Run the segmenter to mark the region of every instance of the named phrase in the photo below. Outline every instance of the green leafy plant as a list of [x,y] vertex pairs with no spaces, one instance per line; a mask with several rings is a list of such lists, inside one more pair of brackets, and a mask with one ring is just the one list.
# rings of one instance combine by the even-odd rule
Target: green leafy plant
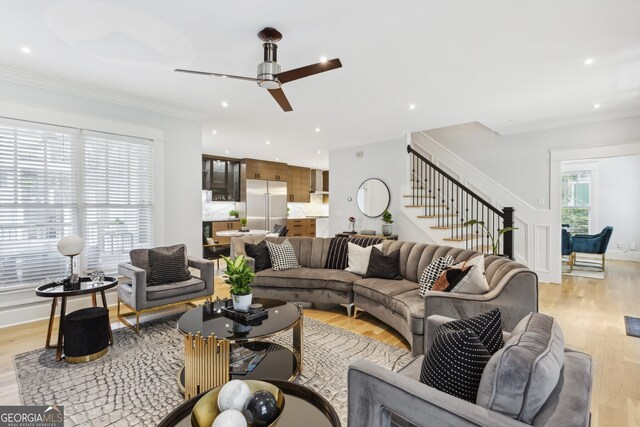
[[392,214],[385,209],[382,215],[382,221],[387,224],[391,224],[393,223]]
[[237,218],[239,214],[240,213],[236,210],[230,210],[228,214],[229,214],[229,217],[235,217]]
[[242,218],[241,220],[240,218],[240,223],[242,227],[246,227],[247,223],[247,219],[246,218]]
[[253,281],[256,275],[251,268],[246,262],[244,255],[239,255],[233,260],[223,255],[222,258],[226,263],[226,269],[224,272],[224,282],[230,286],[230,294],[238,296],[252,294],[252,288],[249,286]]
[[505,233],[513,231],[519,229],[515,227],[506,227],[502,229],[499,229],[496,236],[487,228],[484,221],[474,219],[466,221],[463,225],[465,227],[476,225],[480,225],[486,232],[491,242],[492,251],[493,255],[498,255],[500,239]]

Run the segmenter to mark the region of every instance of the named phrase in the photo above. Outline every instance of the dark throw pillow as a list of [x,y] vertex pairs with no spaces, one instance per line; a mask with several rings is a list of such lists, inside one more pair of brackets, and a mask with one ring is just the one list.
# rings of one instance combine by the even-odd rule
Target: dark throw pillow
[[457,330],[449,330],[444,324],[437,329],[433,344],[423,361],[420,377],[420,382],[451,395],[470,402],[475,403],[483,371],[492,356],[479,339],[475,332],[471,329]]
[[373,246],[369,260],[369,264],[364,278],[378,278],[394,280],[401,280],[399,259],[400,251],[396,250],[385,256],[382,251]]
[[148,251],[150,271],[150,276],[149,285],[151,286],[184,281],[190,279],[191,275],[186,265],[185,247],[181,246],[172,252],[167,252],[165,248],[155,248]]
[[326,269],[338,269],[343,270],[348,267],[348,243],[353,243],[363,247],[374,245],[381,243],[383,239],[379,238],[360,237],[356,238],[340,237],[333,237],[329,244],[328,252],[324,267]]
[[257,244],[245,244],[245,251],[247,255],[255,260],[254,270],[257,272],[268,269],[272,268],[271,260],[268,248],[264,240]]
[[455,320],[442,325],[451,330],[461,330],[470,329],[474,331],[479,339],[483,344],[490,354],[494,354],[504,346],[503,334],[502,332],[503,328],[500,310],[497,308],[490,311],[474,317],[470,318]]
[[447,255],[443,257],[439,257],[425,268],[421,276],[419,283],[420,286],[419,291],[419,295],[421,298],[425,298],[428,291],[431,291],[434,284],[441,275],[444,270],[454,264],[455,260],[452,256]]
[[436,291],[449,292],[457,286],[470,272],[470,268],[450,268],[441,273],[440,277],[436,280],[432,287],[432,291]]

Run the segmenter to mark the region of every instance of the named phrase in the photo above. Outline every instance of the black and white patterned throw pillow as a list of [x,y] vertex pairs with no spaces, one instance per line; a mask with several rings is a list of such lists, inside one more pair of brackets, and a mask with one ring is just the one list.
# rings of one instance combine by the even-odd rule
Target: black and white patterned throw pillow
[[426,267],[421,276],[419,283],[420,286],[419,291],[419,295],[422,299],[426,297],[426,293],[432,289],[434,283],[440,276],[444,270],[454,264],[455,260],[452,256],[447,255],[443,257],[438,258]]
[[276,244],[268,241],[266,242],[271,260],[272,268],[275,271],[281,271],[300,267],[293,247],[288,239],[281,244]]
[[420,382],[451,395],[470,402],[475,403],[483,371],[492,356],[479,339],[475,332],[471,329],[457,330],[447,329],[446,324],[440,326],[436,332],[433,344],[423,361],[420,377]]
[[500,310],[497,308],[493,310],[471,318],[455,320],[442,325],[450,330],[461,330],[470,329],[474,331],[478,338],[492,355],[504,346],[503,329]]

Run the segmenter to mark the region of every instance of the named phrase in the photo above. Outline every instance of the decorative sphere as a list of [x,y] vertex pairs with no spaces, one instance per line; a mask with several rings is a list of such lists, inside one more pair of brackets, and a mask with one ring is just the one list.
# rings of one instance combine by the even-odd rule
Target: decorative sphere
[[262,427],[267,426],[271,423],[278,417],[279,413],[275,396],[271,393],[267,391],[256,391],[246,402],[243,412],[246,419],[249,424],[254,427]]
[[247,400],[252,395],[248,385],[240,380],[231,380],[221,388],[218,397],[218,406],[220,411],[225,411],[229,409],[235,409],[238,411],[242,411]]
[[84,248],[84,240],[80,236],[74,235],[68,235],[63,237],[59,240],[57,244],[57,248],[60,253],[65,256],[74,256],[80,254]]
[[214,420],[212,427],[247,427],[247,422],[245,418],[241,412],[235,409],[229,409],[220,413]]

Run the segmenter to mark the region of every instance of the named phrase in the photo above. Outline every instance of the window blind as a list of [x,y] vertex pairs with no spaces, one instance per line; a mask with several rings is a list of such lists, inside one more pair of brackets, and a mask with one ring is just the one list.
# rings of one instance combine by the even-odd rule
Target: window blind
[[128,261],[130,249],[153,247],[154,240],[153,189],[153,148],[150,141],[127,139],[123,137],[112,137],[84,131],[83,136],[83,201],[82,208],[86,266],[87,270],[102,270],[109,274],[116,274],[118,263]]
[[0,287],[36,282],[49,278],[56,278],[66,275],[68,267],[68,259],[59,254],[56,246],[59,239],[65,235],[78,233],[77,151],[78,147],[77,131],[47,127],[37,129],[17,124],[0,123]]

